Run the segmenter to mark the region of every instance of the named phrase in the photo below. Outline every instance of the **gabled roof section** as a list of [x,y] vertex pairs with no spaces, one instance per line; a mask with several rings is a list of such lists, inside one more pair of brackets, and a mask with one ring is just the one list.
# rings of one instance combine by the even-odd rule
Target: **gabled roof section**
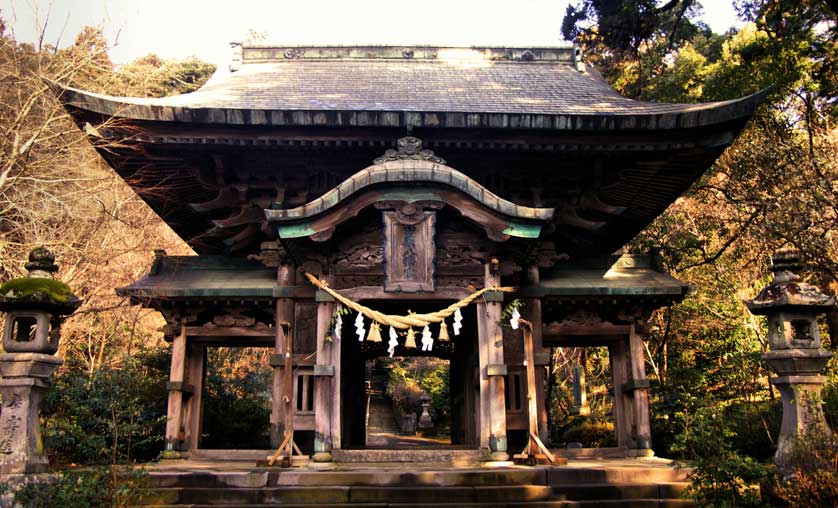
[[241,56],[227,69],[221,69],[205,86],[193,93],[163,98],[134,98],[109,96],[56,85],[65,106],[104,115],[138,120],[211,124],[280,126],[303,125],[344,126],[516,128],[607,130],[636,129],[666,129],[706,126],[749,116],[761,99],[761,94],[731,101],[701,104],[664,104],[639,101],[620,96],[596,72],[584,65],[577,47],[522,48],[469,48],[370,46],[306,47],[241,47]]
[[587,265],[562,265],[544,272],[538,285],[521,288],[524,294],[550,297],[570,300],[592,298],[661,298],[672,302],[681,300],[691,290],[689,285],[671,276],[660,268],[653,256],[641,254],[618,254],[600,260],[593,258]]

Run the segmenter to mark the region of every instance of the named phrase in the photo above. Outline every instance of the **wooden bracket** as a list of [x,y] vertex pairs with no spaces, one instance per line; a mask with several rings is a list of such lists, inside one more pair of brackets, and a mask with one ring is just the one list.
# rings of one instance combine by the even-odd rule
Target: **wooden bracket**
[[488,364],[487,367],[487,376],[506,376],[508,372],[506,364]]
[[641,379],[632,379],[622,385],[622,391],[625,393],[629,393],[633,392],[637,390],[644,390],[650,388],[650,381],[646,378]]
[[335,373],[335,369],[334,365],[314,365],[313,372],[313,376],[329,377],[333,377]]
[[315,293],[315,302],[320,303],[330,303],[336,301],[334,297],[325,291],[321,290],[317,290]]
[[184,382],[167,382],[166,387],[167,391],[178,391],[190,395],[194,394],[194,386],[191,385]]

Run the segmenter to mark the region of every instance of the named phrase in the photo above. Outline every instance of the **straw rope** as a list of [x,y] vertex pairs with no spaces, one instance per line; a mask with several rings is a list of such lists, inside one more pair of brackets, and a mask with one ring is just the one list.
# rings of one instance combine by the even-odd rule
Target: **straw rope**
[[309,273],[304,273],[309,281],[315,286],[329,294],[344,306],[362,314],[368,318],[385,325],[401,329],[407,329],[413,327],[423,327],[432,323],[439,323],[453,314],[457,310],[467,306],[488,291],[512,292],[516,289],[512,287],[503,287],[483,288],[441,310],[426,314],[409,313],[407,316],[387,315],[364,306],[345,297],[329,287],[325,282],[321,281]]

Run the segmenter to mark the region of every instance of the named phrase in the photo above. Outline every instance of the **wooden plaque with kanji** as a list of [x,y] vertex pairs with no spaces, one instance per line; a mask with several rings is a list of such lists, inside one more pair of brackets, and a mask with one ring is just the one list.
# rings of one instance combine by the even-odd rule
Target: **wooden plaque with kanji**
[[414,210],[409,205],[398,211],[384,211],[383,216],[385,231],[385,275],[384,290],[391,292],[417,292],[434,291],[434,260],[435,254],[434,235],[436,211]]

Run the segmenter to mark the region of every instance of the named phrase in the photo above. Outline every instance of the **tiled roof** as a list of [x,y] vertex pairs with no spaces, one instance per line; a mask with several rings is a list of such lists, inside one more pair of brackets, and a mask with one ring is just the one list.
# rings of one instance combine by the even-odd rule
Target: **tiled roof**
[[[233,72],[223,68],[197,92],[165,98],[135,98],[113,97],[66,88],[64,100],[67,104],[104,114],[150,120],[199,121],[203,123],[278,123],[260,112],[275,111],[339,112],[420,112],[531,115],[580,115],[584,116],[657,115],[699,113],[735,105],[737,101],[700,104],[666,104],[638,101],[620,96],[594,71],[575,59],[572,48],[535,48],[524,58],[520,50],[449,48],[426,48],[416,57],[394,57],[392,48],[313,48],[301,55],[282,48],[245,48],[244,63]],[[256,119],[221,113],[186,114],[184,110],[247,110],[256,112]]]

